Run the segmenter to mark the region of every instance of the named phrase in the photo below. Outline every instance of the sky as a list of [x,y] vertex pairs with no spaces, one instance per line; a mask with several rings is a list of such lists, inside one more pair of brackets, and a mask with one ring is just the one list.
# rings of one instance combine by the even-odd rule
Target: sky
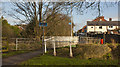
[[[76,31],[80,29],[84,26],[86,25],[87,21],[91,21],[97,17],[98,15],[97,11],[96,13],[95,10],[89,10],[85,11],[88,13],[83,13],[83,15],[79,14],[75,14],[78,12],[80,11],[78,11],[73,9],[73,14],[72,12],[73,19],[73,23],[74,21],[75,26],[73,30]],[[102,12],[101,10],[101,16],[104,16],[107,21],[109,18],[112,18],[113,21],[117,21],[118,19],[118,5],[113,6],[115,7],[107,7],[109,8],[105,7],[102,9],[101,8]],[[0,8],[1,6],[2,8],[2,10],[8,11],[6,10],[11,10],[12,6],[13,7],[10,3],[11,2],[6,2],[2,3],[2,6],[0,4]],[[7,19],[9,23],[9,24],[14,25],[16,21],[17,22],[19,22],[15,20],[9,16],[5,16],[7,15],[3,16],[6,18],[4,19]],[[102,5],[105,3],[103,2],[100,4]],[[3,15],[6,13],[2,12]]]

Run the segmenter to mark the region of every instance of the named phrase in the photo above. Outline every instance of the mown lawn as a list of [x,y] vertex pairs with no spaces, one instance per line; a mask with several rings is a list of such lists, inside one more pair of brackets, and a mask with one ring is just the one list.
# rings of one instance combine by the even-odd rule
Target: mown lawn
[[116,60],[107,60],[93,59],[85,59],[71,58],[58,57],[47,55],[42,55],[44,56],[35,57],[27,61],[21,63],[21,65],[117,65],[118,63],[118,61]]
[[21,51],[12,51],[4,53],[2,53],[2,57],[4,58],[15,55],[24,53],[31,52],[29,51],[19,50]]

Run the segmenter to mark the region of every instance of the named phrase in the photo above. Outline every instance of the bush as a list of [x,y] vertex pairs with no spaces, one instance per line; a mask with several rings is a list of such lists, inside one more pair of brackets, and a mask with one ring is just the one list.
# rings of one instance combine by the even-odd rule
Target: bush
[[107,53],[107,54],[103,56],[103,59],[108,59],[106,60],[111,59],[112,59],[112,54],[111,53]]
[[69,52],[70,54],[69,50],[70,49],[66,47],[66,48],[57,49],[56,52],[57,52],[57,56],[65,57],[69,57]]
[[81,57],[85,59],[92,58],[100,58],[107,53],[109,53],[111,50],[108,46],[104,45],[80,45],[82,46],[78,46],[73,52],[75,57],[76,56],[79,57],[80,55],[80,59]]
[[[73,49],[72,53],[73,51],[73,56],[78,58],[83,59],[96,58],[102,58],[102,56],[107,54],[107,53],[111,52],[111,49],[106,45],[81,45],[80,47],[80,45],[76,47],[71,48]],[[66,48],[60,48],[56,50],[57,54],[56,52],[57,56],[68,57],[69,57],[69,47],[64,47]],[[53,50],[52,52],[51,50],[52,53],[48,53],[50,54],[53,54]]]
[[[90,59],[94,58],[97,59],[95,58],[102,59],[113,59],[111,60],[116,59],[118,59],[120,49],[120,45],[113,49],[108,46],[110,45],[91,45],[93,44],[89,45],[88,44],[86,45],[78,45],[80,46],[76,45],[78,46],[76,47],[71,48],[73,49],[72,53],[73,51],[73,57],[75,57],[81,59]],[[56,51],[56,55],[62,57],[69,57],[70,52],[69,51],[69,47],[60,47],[62,48],[57,48]],[[48,54],[53,55],[53,49],[49,51],[48,50]]]
[[20,37],[21,36],[20,33],[21,32],[19,28],[16,26],[11,26],[10,23],[9,25],[7,20],[2,20],[2,37],[6,37],[9,38],[14,37],[18,37],[19,36]]

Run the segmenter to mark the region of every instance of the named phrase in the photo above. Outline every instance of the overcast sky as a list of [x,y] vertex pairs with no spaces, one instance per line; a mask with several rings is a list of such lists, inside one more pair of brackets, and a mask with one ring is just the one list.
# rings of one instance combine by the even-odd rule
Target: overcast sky
[[[94,19],[98,16],[98,12],[97,14],[94,10],[87,10],[87,13],[82,14],[84,15],[77,14],[75,13],[79,11],[74,10],[72,14],[73,16],[73,21],[75,25],[74,30],[75,31],[79,30],[81,28],[86,25],[86,22],[89,21],[93,20]],[[107,7],[103,9],[102,10],[101,15],[105,17],[106,21],[107,20],[110,18],[114,19],[113,20],[113,21],[117,21],[118,19],[118,5],[115,5],[117,6],[107,8]],[[10,3],[11,2],[5,2],[3,3],[2,4],[2,10],[7,10],[5,11],[10,10],[11,10],[12,6],[13,7]],[[15,23],[14,22],[15,20],[10,17],[6,16],[3,16],[8,20],[9,24],[14,25]],[[103,1],[102,5],[104,3]],[[0,6],[1,8],[1,4]]]

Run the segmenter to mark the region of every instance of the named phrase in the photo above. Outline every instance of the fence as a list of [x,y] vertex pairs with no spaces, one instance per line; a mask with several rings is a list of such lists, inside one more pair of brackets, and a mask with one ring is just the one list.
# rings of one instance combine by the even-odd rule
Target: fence
[[[38,49],[42,46],[41,45],[40,41],[37,41],[36,38],[11,38],[8,40],[4,40],[4,42],[8,42],[9,40],[8,48],[9,46],[9,50],[33,50]],[[6,45],[5,44],[5,46],[6,46]]]
[[[120,35],[118,34],[105,34],[105,43],[113,43],[113,39],[115,43],[120,43],[120,39],[119,41],[120,37]],[[103,34],[99,34],[91,35],[89,34],[88,36],[100,38],[104,38],[104,35]]]
[[79,38],[76,36],[73,37],[69,36],[46,36],[44,42],[45,40],[45,54],[47,52],[47,48],[53,48],[54,50],[53,54],[54,52],[54,56],[56,56],[56,48],[65,47],[66,46],[70,46],[70,55],[72,58],[72,49],[71,45],[76,45],[78,42]]
[[54,51],[53,52],[54,56],[56,56],[56,48],[58,48],[67,46],[71,47],[69,48],[70,52],[70,56],[72,57],[72,47],[70,46],[75,45],[79,43],[86,44],[100,43],[100,39],[99,38],[91,37],[80,37],[80,38],[77,36],[72,37],[70,36],[46,36],[44,40],[46,42],[44,43],[45,45],[44,44],[45,48],[44,47],[45,51],[46,54],[47,50],[47,49],[52,48],[53,48]]
[[100,45],[100,38],[92,37],[80,37],[79,39],[79,43],[84,44],[98,44],[99,43]]
[[79,41],[79,40],[78,36],[70,37],[72,36],[53,36],[49,37],[51,36],[46,36],[44,41],[45,41],[46,44],[50,44],[46,46],[49,48],[53,48],[53,41],[55,41],[56,47],[62,47],[69,46],[69,42],[71,42],[72,45],[76,45]]

